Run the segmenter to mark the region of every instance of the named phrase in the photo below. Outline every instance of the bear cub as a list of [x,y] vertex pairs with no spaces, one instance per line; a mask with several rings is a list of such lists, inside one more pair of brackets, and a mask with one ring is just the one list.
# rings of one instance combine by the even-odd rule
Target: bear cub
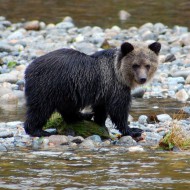
[[131,89],[144,84],[152,78],[158,66],[158,55],[161,48],[160,43],[156,42],[149,45],[138,42],[130,43],[125,41],[120,48],[111,49],[99,51],[92,55],[88,55],[72,49],[61,49],[51,52],[36,59],[28,66],[25,72],[25,91],[27,110],[25,124],[24,122],[25,131],[32,136],[49,136],[50,134],[42,129],[54,111],[59,112],[63,118],[65,122],[70,123],[76,122],[82,120],[86,116],[79,112],[87,106],[91,106],[93,110],[94,122],[102,126],[105,126],[105,121],[108,115],[119,131],[124,135],[129,135],[133,137],[139,137],[143,131],[137,128],[130,128],[128,125],[128,117],[131,100]]

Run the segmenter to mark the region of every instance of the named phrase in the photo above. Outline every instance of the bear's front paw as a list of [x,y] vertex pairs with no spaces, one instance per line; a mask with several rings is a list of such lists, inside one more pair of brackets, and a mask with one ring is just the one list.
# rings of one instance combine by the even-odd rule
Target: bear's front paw
[[34,137],[43,137],[52,135],[52,134],[46,131],[40,130],[32,130],[34,131],[30,131],[28,132],[27,130],[27,134],[28,134]]
[[144,131],[142,129],[136,128],[127,128],[127,130],[123,131],[122,130],[122,135],[125,136],[131,136],[133,138],[140,138],[141,136]]

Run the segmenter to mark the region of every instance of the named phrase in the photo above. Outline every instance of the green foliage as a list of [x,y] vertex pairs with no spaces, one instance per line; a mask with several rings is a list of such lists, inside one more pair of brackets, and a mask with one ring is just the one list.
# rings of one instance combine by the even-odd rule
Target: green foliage
[[92,121],[86,121],[86,120],[71,124],[69,124],[69,125],[64,122],[60,114],[56,113],[55,112],[44,127],[45,129],[50,128],[56,128],[58,132],[58,134],[66,135],[70,135],[81,136],[85,138],[87,137],[95,134],[100,136],[101,138],[106,139],[110,138],[109,135],[109,134],[106,128],[98,125]]
[[7,66],[9,66],[7,67],[11,69],[14,68],[17,64],[17,62],[13,61],[9,61],[11,62],[8,62]]

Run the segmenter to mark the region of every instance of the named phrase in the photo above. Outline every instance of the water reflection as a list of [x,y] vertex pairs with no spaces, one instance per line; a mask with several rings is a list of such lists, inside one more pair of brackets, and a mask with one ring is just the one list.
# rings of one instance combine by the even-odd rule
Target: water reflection
[[[137,0],[136,1],[132,0],[111,0],[102,2],[102,0],[91,1],[87,0],[79,1],[81,0],[72,0],[68,1],[56,0],[38,0],[32,1],[24,0],[20,1],[16,0],[0,0],[0,14],[15,22],[22,20],[32,20],[36,19],[44,21],[47,23],[54,22],[56,23],[62,20],[62,18],[69,15],[74,18],[77,26],[84,26],[88,25],[92,26],[97,25],[105,28],[110,27],[114,25],[118,25],[124,27],[135,26],[139,26],[147,22],[162,22],[168,26],[179,25],[190,27],[190,22],[188,18],[190,17],[190,4],[188,0],[180,0],[182,1],[172,0],[168,1],[162,0],[158,1],[152,0],[147,1]],[[120,10],[126,10],[132,15],[128,21],[123,23],[119,19],[118,14]]]
[[49,152],[47,155],[44,151],[40,154],[36,152],[17,152],[1,155],[0,169],[1,173],[0,188],[8,188],[23,189],[30,187],[34,189],[53,189],[57,188],[86,189],[153,189],[188,189],[190,183],[189,179],[190,175],[190,155],[187,153],[174,153],[152,152],[150,151],[142,153],[139,157],[139,153],[131,153],[121,152],[114,149],[106,153],[96,152],[69,152],[69,154],[52,152],[55,156],[51,156]]
[[[134,118],[136,121],[140,115],[149,115],[147,116],[161,114],[165,113],[171,115],[169,116],[174,117],[174,113],[176,115],[182,116],[180,112],[179,111],[184,107],[189,105],[189,104],[176,101],[173,99],[158,99],[154,98],[150,99],[140,99],[133,99],[132,104],[132,108],[130,112],[130,113]],[[24,121],[25,115],[26,110],[24,102],[19,102],[19,104],[1,104],[0,107],[0,122],[19,121]],[[189,115],[184,113],[183,117],[189,117]]]

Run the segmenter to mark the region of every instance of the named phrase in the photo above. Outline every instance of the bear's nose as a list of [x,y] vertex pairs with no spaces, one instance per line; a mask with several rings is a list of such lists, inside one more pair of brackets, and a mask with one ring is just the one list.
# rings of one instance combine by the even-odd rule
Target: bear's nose
[[144,84],[145,83],[147,79],[145,78],[141,78],[140,81],[141,84]]

